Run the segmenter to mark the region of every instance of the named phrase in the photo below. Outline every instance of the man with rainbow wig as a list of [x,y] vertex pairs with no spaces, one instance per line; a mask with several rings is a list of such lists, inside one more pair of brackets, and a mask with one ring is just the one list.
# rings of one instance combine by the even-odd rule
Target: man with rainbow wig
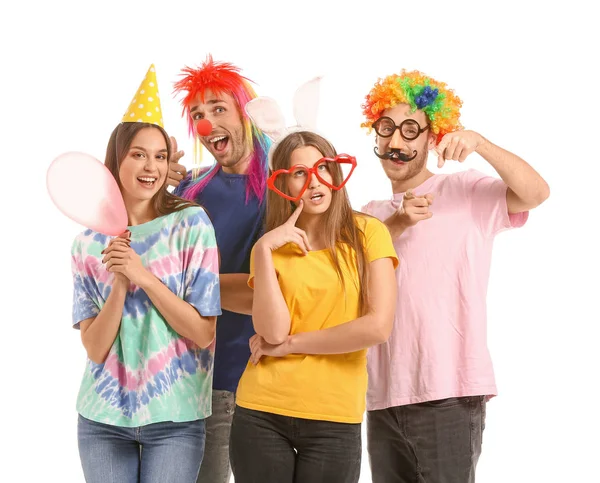
[[[362,210],[385,222],[391,232],[400,263],[396,273],[399,285],[397,306],[392,334],[387,342],[371,349],[368,358],[367,431],[369,456],[374,483],[418,482],[437,483],[463,483],[475,481],[475,471],[481,448],[486,402],[497,393],[492,363],[486,341],[486,295],[494,237],[500,232],[525,225],[529,212],[549,196],[549,186],[536,171],[521,158],[497,146],[476,132],[463,129],[459,121],[462,102],[447,86],[417,71],[403,71],[378,81],[366,97],[362,110],[367,120],[361,125],[376,133],[374,151],[391,183],[393,195],[390,200],[369,202]],[[487,176],[473,169],[447,174],[435,174],[426,168],[429,150],[436,152],[440,169],[448,159],[461,162],[474,151],[495,169],[500,178]]]
[[[181,78],[175,85],[175,92],[183,94],[183,115],[188,120],[190,134],[212,154],[217,163],[199,173],[190,173],[182,180],[186,168],[176,162],[170,165],[170,184],[176,186],[175,194],[197,202],[207,210],[214,227],[220,255],[220,277],[222,314],[217,320],[213,383],[212,414],[206,421],[206,446],[198,483],[226,483],[230,480],[229,438],[235,403],[235,392],[250,355],[249,340],[254,334],[251,313],[253,292],[247,285],[251,248],[262,233],[265,209],[264,203],[268,165],[269,138],[252,124],[244,109],[247,102],[257,96],[248,80],[240,74],[240,69],[230,63],[216,62],[210,57],[198,68],[184,67]],[[179,152],[175,155],[178,160],[183,153]]]

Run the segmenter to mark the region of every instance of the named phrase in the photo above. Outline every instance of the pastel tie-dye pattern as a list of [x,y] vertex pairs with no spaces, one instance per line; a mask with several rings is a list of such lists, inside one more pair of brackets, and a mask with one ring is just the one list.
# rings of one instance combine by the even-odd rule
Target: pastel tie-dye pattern
[[[88,359],[77,402],[77,411],[84,417],[99,422],[118,426],[133,427],[164,421],[182,422],[205,418],[211,415],[211,398],[213,371],[214,342],[207,349],[200,349],[191,341],[178,335],[155,308],[144,291],[132,284],[128,291],[119,332],[104,364],[96,364]],[[131,228],[131,246],[140,257],[144,266],[176,294],[192,305],[204,316],[221,315],[217,246],[213,227],[205,211],[199,207],[191,207]],[[110,293],[114,274],[108,272],[102,262],[101,252],[112,238],[87,229],[75,239],[72,250],[74,286],[73,322],[76,329],[81,321],[98,315]]]

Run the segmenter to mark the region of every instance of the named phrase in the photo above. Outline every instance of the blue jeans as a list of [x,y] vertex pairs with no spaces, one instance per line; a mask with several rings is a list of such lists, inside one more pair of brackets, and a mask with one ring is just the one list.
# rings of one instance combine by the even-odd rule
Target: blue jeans
[[80,416],[78,422],[78,446],[86,483],[195,483],[203,457],[205,440],[205,420],[178,423],[166,422],[131,428],[114,426],[92,421]]

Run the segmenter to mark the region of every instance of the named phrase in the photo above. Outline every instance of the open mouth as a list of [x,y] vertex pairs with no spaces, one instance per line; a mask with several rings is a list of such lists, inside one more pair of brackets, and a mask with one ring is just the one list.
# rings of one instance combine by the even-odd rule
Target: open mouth
[[227,147],[229,139],[229,137],[224,135],[220,135],[222,136],[216,136],[210,139],[209,142],[213,147],[214,151],[217,153],[221,153],[225,151]]
[[310,198],[309,198],[312,203],[316,204],[320,204],[324,198],[326,196],[322,193],[316,192],[317,193],[313,193]]
[[137,180],[140,184],[146,188],[153,188],[158,178],[154,177],[145,176],[141,177],[138,177]]

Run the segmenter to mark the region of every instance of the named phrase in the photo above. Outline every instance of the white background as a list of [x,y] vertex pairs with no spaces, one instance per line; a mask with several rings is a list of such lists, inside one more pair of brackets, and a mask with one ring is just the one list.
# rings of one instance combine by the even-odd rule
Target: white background
[[[479,482],[597,482],[598,436],[598,331],[599,269],[596,197],[600,158],[598,154],[599,82],[592,70],[598,66],[599,36],[588,2],[480,2],[349,2],[235,2],[197,0],[187,6],[180,2],[120,2],[2,2],[0,40],[0,128],[5,188],[0,192],[2,216],[1,363],[1,482],[83,481],[77,448],[75,400],[86,357],[78,335],[71,327],[71,296],[70,250],[72,239],[82,228],[61,214],[46,195],[45,176],[50,162],[64,151],[83,150],[102,160],[109,135],[121,117],[151,62],[156,65],[166,128],[188,153],[183,163],[191,165],[191,147],[179,106],[171,96],[173,82],[183,65],[200,63],[210,51],[216,59],[234,62],[257,84],[257,93],[277,98],[291,123],[291,99],[296,86],[318,74],[324,74],[319,126],[340,151],[356,155],[360,164],[347,188],[356,209],[371,199],[389,197],[390,189],[372,149],[374,141],[359,128],[363,98],[377,78],[405,69],[418,69],[449,84],[464,101],[463,124],[529,161],[551,185],[551,198],[533,212],[525,228],[500,235],[496,242],[489,291],[489,342],[501,395],[490,403],[478,476]],[[493,175],[493,169],[475,154],[462,165],[450,164],[443,171],[473,167]],[[370,482],[368,460],[364,452],[361,482]]]

